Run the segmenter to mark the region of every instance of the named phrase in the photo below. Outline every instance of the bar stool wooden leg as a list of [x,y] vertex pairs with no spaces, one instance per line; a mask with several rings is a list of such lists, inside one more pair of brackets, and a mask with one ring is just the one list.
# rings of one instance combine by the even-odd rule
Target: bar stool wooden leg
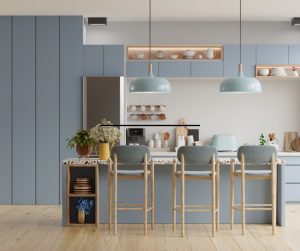
[[173,214],[173,231],[177,230],[176,229],[176,216],[177,210],[176,205],[177,207],[176,202],[176,178],[177,180],[176,173],[176,161],[174,161],[173,164],[173,177],[172,175],[173,183],[173,212],[172,210]]
[[117,232],[117,209],[118,205],[117,196],[118,192],[117,194],[117,159],[115,154],[114,159],[114,233],[116,236]]
[[185,233],[185,185],[184,168],[184,157],[182,153],[181,158],[181,234],[183,238],[185,234],[184,231]]
[[110,232],[111,228],[111,223],[112,219],[111,218],[112,205],[111,201],[112,203],[112,197],[111,199],[112,194],[112,190],[111,177],[111,168],[109,168],[108,171],[108,196],[107,194],[108,200],[108,228]]
[[231,201],[230,208],[230,227],[231,231],[233,229],[234,219],[234,173],[235,169],[234,165],[234,161],[231,161],[231,165],[230,178],[230,194],[231,198],[230,196]]
[[147,190],[148,182],[147,184],[148,179],[147,166],[147,155],[145,155],[144,162],[144,234],[147,235],[147,198],[148,200],[147,195]]
[[241,188],[242,200],[241,204],[242,210],[242,235],[246,234],[245,233],[245,165],[244,154],[242,154],[241,157]]
[[216,195],[215,186],[215,178],[216,180],[215,171],[215,157],[213,154],[212,167],[212,178],[211,182],[212,188],[212,235],[214,238],[215,234],[215,222],[216,210],[215,199],[216,201],[215,193]]
[[272,156],[271,164],[272,180],[271,178],[272,188],[272,234],[275,235],[276,233],[276,210],[277,202],[276,198],[277,194],[277,173],[275,159],[274,153]]
[[151,227],[152,231],[154,228],[155,220],[155,216],[154,199],[154,191],[155,193],[154,188],[154,163],[152,159],[151,164],[151,209],[152,207],[151,212]]
[[220,170],[219,161],[217,161],[216,168],[217,168],[216,177],[216,211],[217,209],[216,214],[216,231],[219,231],[219,184]]

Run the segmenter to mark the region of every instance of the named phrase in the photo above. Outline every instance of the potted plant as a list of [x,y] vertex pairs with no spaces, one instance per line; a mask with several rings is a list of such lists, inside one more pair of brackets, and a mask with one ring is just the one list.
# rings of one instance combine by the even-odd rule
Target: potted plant
[[109,144],[113,145],[120,140],[120,130],[116,127],[113,126],[112,122],[102,118],[101,122],[94,127],[90,129],[90,135],[93,140],[97,143],[99,143],[99,159],[101,160],[105,160],[109,159],[110,155],[110,151]]
[[92,210],[94,204],[93,200],[90,200],[81,198],[77,201],[77,205],[76,207],[78,210],[78,221],[81,225],[82,224],[85,222],[85,215],[87,215],[91,212],[91,208]]
[[260,145],[265,145],[266,143],[265,137],[263,133],[262,133],[259,138],[259,141]]
[[76,150],[79,156],[85,156],[89,155],[91,151],[91,147],[94,143],[94,141],[90,134],[88,130],[79,129],[76,133],[72,138],[67,139],[68,143],[67,142],[67,147],[71,149],[75,147],[76,147]]

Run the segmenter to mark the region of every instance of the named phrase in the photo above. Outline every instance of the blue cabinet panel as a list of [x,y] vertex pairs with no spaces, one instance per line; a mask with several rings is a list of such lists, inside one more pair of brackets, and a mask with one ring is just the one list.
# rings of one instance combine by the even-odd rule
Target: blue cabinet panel
[[59,17],[50,16],[46,17],[40,16],[36,18],[36,204],[58,204],[59,202],[59,142]]
[[0,137],[0,204],[11,204],[11,155],[12,157],[11,148],[11,116],[12,112],[11,101],[11,17],[7,16],[1,16],[0,19],[0,85],[1,89],[0,94]]
[[159,65],[159,74],[157,74],[161,77],[190,77],[190,61],[179,61],[175,62],[167,61],[160,61],[158,65]]
[[285,166],[285,171],[286,183],[300,183],[300,164],[297,166]]
[[[71,156],[76,156],[74,149],[70,150],[66,148],[66,139],[71,137],[80,128],[82,128],[82,88],[83,60],[83,21],[81,16],[64,16],[60,18],[60,161]],[[61,183],[61,176],[60,174],[60,185]]]
[[288,45],[257,45],[257,64],[288,64]]
[[286,184],[286,190],[285,197],[287,202],[300,202],[300,184]]
[[35,17],[30,17],[18,16],[12,18],[12,76],[13,108],[12,112],[13,118],[13,129],[12,133],[13,141],[13,163],[12,167],[13,183],[13,204],[35,204]]
[[[224,77],[236,77],[238,73],[238,65],[240,62],[240,49],[239,45],[224,45]],[[256,54],[256,46],[254,45],[242,45],[242,55],[243,73],[248,77],[255,77]]]
[[289,64],[300,64],[300,45],[289,45]]
[[[126,76],[129,77],[143,77],[148,75],[148,66],[149,62],[147,61],[127,61],[126,64]],[[152,62],[152,70],[154,75],[157,76],[158,76],[158,62]]]
[[104,76],[124,76],[124,46],[122,45],[104,45]]
[[191,62],[191,77],[223,77],[223,61],[194,61],[196,62]]
[[104,65],[103,58],[103,46],[101,45],[84,45],[83,48],[83,55],[84,75],[87,76],[103,76],[103,63]]

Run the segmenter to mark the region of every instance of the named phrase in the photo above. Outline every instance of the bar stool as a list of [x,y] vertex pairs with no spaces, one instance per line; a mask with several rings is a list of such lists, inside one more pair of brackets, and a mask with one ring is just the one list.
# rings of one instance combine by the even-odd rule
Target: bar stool
[[[247,210],[251,211],[268,210],[272,211],[272,233],[274,236],[276,229],[276,213],[277,181],[277,173],[276,164],[277,152],[275,148],[271,146],[249,145],[251,146],[241,146],[238,150],[237,156],[241,164],[241,169],[239,170],[235,169],[235,164],[236,164],[234,160],[231,161],[231,173],[230,177],[231,181],[231,221],[230,226],[232,230],[234,221],[234,210],[240,210],[242,213],[242,234],[245,235],[245,211]],[[271,180],[272,204],[246,204],[245,199],[245,183],[247,179],[251,180]],[[241,178],[241,204],[234,204],[234,180],[235,176]],[[246,170],[252,166],[259,166],[260,170]],[[269,167],[269,170],[264,168]]]
[[[151,156],[150,149],[146,146],[116,146],[112,148],[111,154],[113,161],[110,158],[109,162],[108,179],[108,213],[109,221],[108,219],[109,230],[111,229],[112,217],[112,210],[114,213],[114,234],[117,234],[117,217],[118,211],[126,211],[139,210],[144,211],[144,234],[147,235],[147,213],[151,211],[151,228],[154,229],[154,162],[151,160],[150,170],[148,170],[148,160]],[[137,180],[144,180],[144,204],[118,204],[118,179]],[[148,206],[148,179],[149,175],[151,178],[151,203],[149,208]],[[113,195],[114,199],[114,203],[112,206],[112,177],[114,182],[114,191]]]
[[[215,231],[219,229],[219,162],[217,159],[217,149],[210,146],[183,146],[178,149],[177,157],[180,162],[180,170],[177,170],[177,161],[174,159],[173,166],[173,231],[176,231],[176,215],[177,211],[181,211],[181,235],[184,236],[185,232],[185,212],[212,212],[212,236],[215,236]],[[211,205],[185,205],[185,179],[196,180],[206,180],[211,181],[211,195],[212,201]],[[176,205],[176,181],[178,177],[181,182],[181,205]]]

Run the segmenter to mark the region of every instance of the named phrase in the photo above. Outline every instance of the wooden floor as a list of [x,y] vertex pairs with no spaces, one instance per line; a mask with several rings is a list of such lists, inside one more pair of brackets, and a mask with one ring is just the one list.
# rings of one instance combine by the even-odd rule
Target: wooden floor
[[154,231],[150,230],[147,238],[143,234],[143,225],[119,225],[119,232],[117,236],[108,233],[107,225],[100,225],[98,229],[94,227],[61,227],[61,206],[0,206],[0,251],[11,251],[16,250],[29,251],[40,250],[44,251],[55,250],[69,251],[82,250],[105,250],[109,251],[118,250],[130,251],[139,250],[149,250],[153,251],[166,250],[224,250],[228,251],[239,250],[281,250],[300,250],[300,205],[288,205],[286,217],[287,221],[287,227],[277,227],[278,232],[275,237],[271,235],[271,225],[246,225],[246,235],[242,237],[240,225],[237,225],[233,231],[229,231],[229,225],[220,225],[220,230],[215,238],[210,237],[211,233],[210,225],[203,225],[199,224],[187,225],[187,235],[184,239],[180,237],[179,226],[177,234],[172,231],[171,225],[157,225]]

